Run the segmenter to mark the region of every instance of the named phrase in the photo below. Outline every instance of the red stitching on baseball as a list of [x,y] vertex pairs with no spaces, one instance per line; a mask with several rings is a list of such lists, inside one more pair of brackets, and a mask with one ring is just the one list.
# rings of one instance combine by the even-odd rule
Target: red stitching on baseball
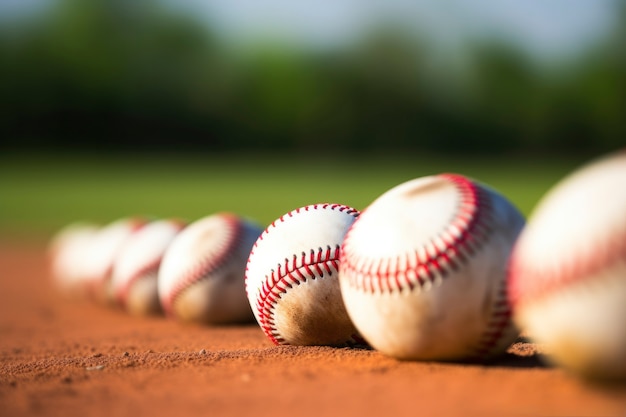
[[[130,230],[129,236],[130,236],[136,233],[146,225],[148,224],[148,220],[144,219],[140,217],[128,218]],[[103,275],[99,277],[99,278],[94,284],[98,286],[106,285],[107,281],[110,281],[112,277],[113,267],[113,262],[110,262],[107,266],[105,270]],[[116,248],[116,253],[119,252],[120,248]]]
[[493,304],[493,309],[487,325],[487,330],[482,335],[475,347],[473,349],[473,356],[478,359],[482,359],[488,357],[497,346],[506,329],[510,325],[512,314],[512,310],[507,298],[506,280],[502,280],[500,288],[498,291],[496,300]]
[[[348,284],[358,290],[371,293],[389,293],[406,290],[412,291],[416,288],[427,289],[432,284],[447,277],[451,271],[455,271],[478,251],[488,239],[491,231],[493,210],[490,197],[487,192],[465,177],[457,174],[441,174],[439,177],[451,182],[456,186],[461,198],[455,217],[441,233],[421,247],[392,259],[364,259],[351,254],[350,242],[348,233],[343,245],[342,271],[347,271]],[[485,330],[475,348],[471,349],[477,357],[486,357],[497,344],[510,322],[511,309],[506,296],[506,289],[503,286],[492,306],[493,312]],[[501,284],[506,286],[506,279]]]
[[[125,305],[129,288],[138,280],[150,274],[158,274],[159,267],[163,258],[163,254],[161,254],[148,262],[141,268],[134,272],[130,278],[125,283],[122,287],[117,290],[116,297],[124,306]],[[171,222],[172,226],[176,228],[178,232],[182,231],[186,225],[185,221],[174,219]]]
[[[306,252],[301,253],[298,266],[298,254],[293,254],[290,266],[290,260],[285,258],[284,264],[279,263],[275,269],[271,270],[270,274],[263,279],[255,307],[257,311],[260,327],[275,345],[286,344],[286,340],[281,336],[275,324],[273,315],[276,304],[282,295],[290,289],[303,283],[308,279],[324,278],[325,271],[330,277],[334,273],[338,273],[341,246],[337,244],[334,250],[329,244],[325,250],[320,247],[317,252],[311,248],[308,262]],[[268,233],[280,223],[303,211],[322,209],[329,209],[343,212],[357,218],[360,212],[352,207],[340,204],[322,203],[298,208],[280,217],[269,225],[257,239],[250,253],[250,258],[254,256],[255,249]],[[248,265],[246,265],[246,274],[245,278],[246,292],[249,297],[248,274]]]
[[365,259],[350,255],[349,232],[344,243],[343,251],[346,255],[343,260],[342,269],[351,272],[349,279],[350,285],[357,289],[368,292],[386,292],[401,291],[407,288],[411,290],[417,287],[421,288],[441,278],[445,278],[451,270],[455,270],[477,251],[487,239],[490,231],[491,211],[489,199],[480,188],[464,177],[452,174],[443,174],[439,176],[455,184],[462,198],[454,218],[442,232],[424,245],[410,252],[398,256],[394,259]]
[[324,278],[338,272],[340,250],[340,245],[336,245],[334,249],[329,246],[325,249],[320,247],[317,251],[311,250],[307,260],[307,254],[303,251],[300,257],[294,254],[291,260],[285,258],[284,264],[278,264],[265,279],[257,297],[256,308],[259,316],[260,326],[273,343],[277,345],[286,343],[275,326],[274,317],[274,311],[276,304],[283,294],[295,285],[299,285],[310,279]]
[[166,314],[171,315],[173,306],[179,296],[193,284],[208,278],[208,272],[217,271],[231,259],[234,253],[234,250],[243,239],[243,232],[244,226],[235,215],[228,213],[222,213],[218,215],[226,223],[227,229],[227,235],[221,245],[213,256],[204,258],[197,264],[185,272],[183,278],[177,281],[177,283],[167,295],[163,302],[163,308]]
[[320,208],[323,209],[330,208],[331,210],[335,210],[349,214],[355,217],[359,216],[359,211],[349,206],[333,203],[322,203],[318,204],[315,204],[298,208],[287,213],[281,216],[270,224],[264,232],[259,238],[261,241],[270,229],[276,227],[277,223],[281,223],[285,221],[288,216],[290,218],[303,211],[308,211],[312,209],[316,210]]
[[145,265],[134,273],[117,291],[115,295],[118,301],[119,300],[124,306],[126,303],[128,292],[132,285],[141,278],[146,276],[149,274],[157,274],[162,258],[163,257],[157,257]]
[[621,230],[613,230],[610,236],[604,237],[604,241],[595,243],[593,247],[569,252],[568,260],[562,260],[557,264],[548,265],[544,263],[540,265],[534,265],[522,262],[516,255],[515,248],[509,263],[509,288],[508,299],[514,307],[526,300],[535,300],[545,294],[549,294],[554,290],[567,284],[582,281],[588,277],[614,265],[620,261],[626,259],[626,226]]

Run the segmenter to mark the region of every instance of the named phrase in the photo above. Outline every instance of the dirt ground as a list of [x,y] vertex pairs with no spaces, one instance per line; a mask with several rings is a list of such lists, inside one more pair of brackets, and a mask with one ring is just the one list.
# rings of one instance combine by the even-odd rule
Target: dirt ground
[[48,277],[43,240],[8,242],[0,242],[0,416],[159,416],[163,415],[254,416],[309,416],[332,415],[347,417],[369,415],[392,416],[626,416],[626,388],[591,385],[555,368],[543,364],[540,347],[520,339],[504,357],[488,365],[409,362],[400,362],[368,349],[316,347],[274,347],[256,325],[220,327],[187,325],[164,318],[136,318],[118,310],[83,301],[67,300],[54,290]]

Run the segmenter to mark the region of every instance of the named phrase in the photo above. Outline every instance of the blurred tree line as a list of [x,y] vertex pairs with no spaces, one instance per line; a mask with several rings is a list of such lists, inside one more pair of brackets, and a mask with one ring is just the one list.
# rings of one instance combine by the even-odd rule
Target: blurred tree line
[[379,149],[452,150],[486,152],[537,151],[603,151],[623,146],[626,130],[626,32],[626,11],[621,9],[621,22],[611,36],[576,59],[546,68],[512,45],[492,41],[473,45],[462,65],[452,68],[432,63],[432,44],[389,28],[372,33],[350,48],[304,50],[273,44],[252,45],[245,51],[230,47],[204,24],[147,0],[59,0],[50,11],[23,21],[7,22],[0,30],[0,150],[174,150],[179,151],[274,148],[304,150],[323,146],[335,149]]

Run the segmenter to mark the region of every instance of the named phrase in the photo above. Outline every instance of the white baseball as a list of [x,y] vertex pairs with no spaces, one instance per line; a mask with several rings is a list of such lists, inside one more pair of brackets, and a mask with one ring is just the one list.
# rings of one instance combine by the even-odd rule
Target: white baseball
[[356,341],[357,332],[346,313],[339,289],[338,274],[340,247],[346,232],[358,216],[358,211],[345,205],[333,204],[318,204],[304,207],[291,211],[270,224],[254,245],[247,264],[246,273],[246,292],[258,324],[274,344],[307,345],[340,345]]
[[111,284],[113,264],[125,240],[139,230],[147,223],[145,219],[137,217],[129,217],[116,220],[104,226],[94,235],[86,249],[85,260],[85,270],[87,290],[91,298],[98,302],[105,304],[112,304],[114,301]]
[[115,299],[125,310],[135,315],[147,315],[158,314],[162,312],[157,286],[158,271],[164,254],[169,245],[180,231],[184,229],[186,223],[175,219],[164,219],[151,222],[125,240],[117,256],[114,260],[112,275],[112,289]]
[[374,348],[391,357],[413,360],[482,360],[503,352],[519,334],[512,322],[506,296],[506,267],[511,248],[524,224],[524,218],[511,203],[496,191],[460,175],[442,174],[411,180],[388,190],[368,206],[348,232],[342,248],[339,280],[347,311],[362,336]]
[[48,257],[51,276],[53,280],[53,284],[60,293],[71,298],[81,298],[85,297],[85,276],[86,272],[85,261],[86,250],[99,228],[98,225],[88,222],[75,222],[64,227],[55,234],[51,240],[48,247]]
[[626,379],[626,235],[626,150],[591,162],[571,173],[550,189],[532,212],[527,225],[513,251],[510,269],[510,297],[514,310],[514,319],[534,340],[546,344],[548,359],[575,374],[591,378]]
[[250,250],[263,229],[259,226],[232,213],[218,213],[198,220],[189,225],[172,241],[163,258],[158,277],[158,290],[162,306],[168,315],[184,321],[211,324],[222,324],[248,322],[254,319],[246,297],[244,283],[245,267]]

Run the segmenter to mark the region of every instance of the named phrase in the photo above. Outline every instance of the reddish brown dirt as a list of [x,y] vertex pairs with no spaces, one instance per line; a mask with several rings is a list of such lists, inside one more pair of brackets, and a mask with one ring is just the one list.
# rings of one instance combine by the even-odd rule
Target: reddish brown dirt
[[114,309],[88,303],[68,300],[54,291],[47,274],[44,243],[0,242],[0,416],[159,416],[164,415],[275,416],[279,415],[300,416],[336,415],[345,417],[370,415],[391,416],[609,416],[626,416],[626,388],[591,385],[556,368],[543,366],[539,347],[526,341],[517,342],[505,357],[489,365],[401,362],[366,349],[317,347],[274,347],[257,326],[209,327],[186,325],[164,318],[136,318]]

